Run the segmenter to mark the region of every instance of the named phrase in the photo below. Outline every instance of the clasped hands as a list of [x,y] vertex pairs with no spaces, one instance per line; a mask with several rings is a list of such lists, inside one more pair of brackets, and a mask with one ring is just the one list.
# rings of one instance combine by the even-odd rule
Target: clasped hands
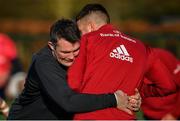
[[133,115],[133,110],[134,112],[139,110],[141,105],[141,97],[139,92],[138,89],[135,89],[135,94],[130,96],[127,95],[127,94],[120,90],[118,90],[114,93],[116,97],[117,103],[117,108],[131,115]]

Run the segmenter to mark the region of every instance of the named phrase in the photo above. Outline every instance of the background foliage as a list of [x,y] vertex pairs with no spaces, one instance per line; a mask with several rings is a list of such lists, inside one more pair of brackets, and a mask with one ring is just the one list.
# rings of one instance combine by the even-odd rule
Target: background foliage
[[1,7],[0,10],[0,31],[8,34],[16,42],[18,49],[19,55],[24,65],[26,71],[31,59],[32,54],[38,50],[45,45],[49,38],[48,36],[49,28],[54,21],[61,18],[74,18],[79,11],[85,4],[90,3],[100,3],[106,7],[111,17],[112,23],[119,26],[120,30],[134,37],[139,39],[148,44],[154,47],[159,47],[167,49],[174,53],[178,57],[180,57],[180,7],[179,0],[115,0],[0,0]]

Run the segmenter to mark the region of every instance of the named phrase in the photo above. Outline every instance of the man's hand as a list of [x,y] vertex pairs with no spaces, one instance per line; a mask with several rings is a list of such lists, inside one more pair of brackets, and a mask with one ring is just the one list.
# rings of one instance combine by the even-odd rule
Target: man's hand
[[5,101],[1,98],[0,99],[0,110],[5,117],[7,117],[9,112],[9,107]]
[[131,106],[129,106],[129,100],[128,102],[129,99],[127,95],[127,94],[120,90],[119,90],[114,93],[116,97],[117,103],[117,108],[131,115],[133,115],[132,111],[129,109],[127,108]]
[[129,96],[129,103],[128,108],[133,111],[138,111],[139,110],[141,105],[142,99],[139,92],[137,88],[135,90],[135,95]]
[[178,120],[171,114],[170,113],[166,114],[164,117],[163,116],[161,120]]

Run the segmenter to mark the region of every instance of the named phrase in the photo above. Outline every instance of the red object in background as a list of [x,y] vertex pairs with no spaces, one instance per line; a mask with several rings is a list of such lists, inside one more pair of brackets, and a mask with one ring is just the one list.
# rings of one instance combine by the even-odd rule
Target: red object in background
[[4,55],[0,55],[0,88],[1,88],[6,85],[6,83],[8,80],[11,70],[11,63],[9,59],[10,58],[5,57]]
[[12,60],[17,57],[17,51],[16,46],[14,42],[11,38],[4,34],[0,33],[0,54],[5,56],[11,60]]
[[[180,106],[180,90],[177,91],[179,92],[163,97],[151,97],[143,99],[142,106],[141,106],[145,116],[151,120],[159,120],[163,118],[166,114],[170,114],[174,116],[176,118],[180,118],[180,112],[178,109]],[[168,51],[162,49],[154,48],[155,53],[157,54],[160,59],[166,66],[172,74],[174,74],[175,81],[178,87],[179,89],[180,87],[180,72],[178,68],[179,68],[180,63],[178,59],[171,53]],[[151,84],[151,80],[145,79],[145,83],[150,84]]]

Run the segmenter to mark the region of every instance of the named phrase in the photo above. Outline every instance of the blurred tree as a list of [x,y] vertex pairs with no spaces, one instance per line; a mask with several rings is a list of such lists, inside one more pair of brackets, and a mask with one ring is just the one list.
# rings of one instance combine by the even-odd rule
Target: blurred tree
[[41,0],[12,0],[0,0],[1,8],[0,16],[4,18],[8,18],[27,19],[56,19],[62,17],[70,17],[71,5],[72,0],[45,0],[47,1]]
[[136,19],[145,19],[154,22],[158,22],[167,18],[179,18],[180,16],[180,7],[179,0],[126,0],[110,0],[112,1],[106,0],[0,0],[1,7],[0,16],[2,18],[15,18],[20,19],[24,18],[43,19],[56,19],[62,17],[70,18],[75,16],[78,12],[85,4],[90,3],[100,3],[104,5],[108,10],[112,18],[112,20],[119,21],[117,20]]
[[[0,6],[1,4],[0,13],[0,31],[9,33],[13,37],[16,42],[18,46],[20,56],[23,61],[26,70],[31,59],[32,53],[38,50],[40,46],[43,46],[49,38],[48,31],[49,33],[49,28],[53,21],[62,17],[67,18],[74,18],[84,5],[88,3],[99,3],[103,5],[108,11],[111,17],[112,23],[120,25],[120,29],[124,32],[134,36],[136,38],[138,38],[146,43],[151,45],[157,47],[167,48],[173,52],[180,58],[180,38],[179,34],[180,30],[180,7],[179,0],[0,0]],[[39,46],[32,46],[37,45]]]

